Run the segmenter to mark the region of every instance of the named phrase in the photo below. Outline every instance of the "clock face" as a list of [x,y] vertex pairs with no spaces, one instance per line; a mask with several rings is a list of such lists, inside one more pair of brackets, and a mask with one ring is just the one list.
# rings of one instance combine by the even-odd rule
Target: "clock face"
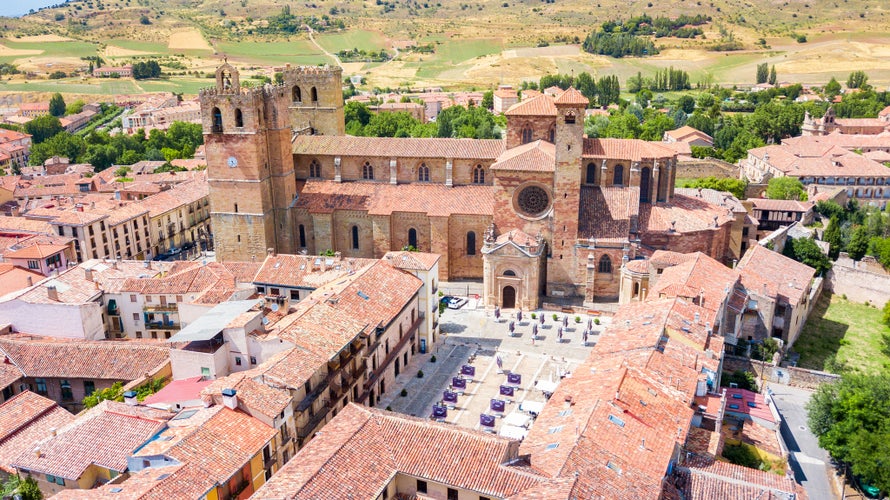
[[233,167],[231,168],[237,167],[238,163],[237,159],[233,156],[232,156],[228,158],[227,162],[229,167]]

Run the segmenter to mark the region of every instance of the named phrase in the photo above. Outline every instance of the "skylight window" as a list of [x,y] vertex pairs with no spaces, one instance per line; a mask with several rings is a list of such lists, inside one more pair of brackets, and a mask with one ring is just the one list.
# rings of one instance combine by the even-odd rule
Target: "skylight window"
[[744,397],[741,394],[737,393],[736,393],[732,395],[733,399],[741,399]]
[[616,416],[610,414],[608,418],[610,422],[614,423],[620,427],[624,427],[625,426],[625,422],[620,418]]
[[738,404],[731,404],[728,406],[732,409],[738,409],[740,408]]
[[618,473],[619,474],[621,474],[622,470],[619,466],[611,461],[609,461],[606,466],[608,468]]
[[548,430],[548,434],[552,434],[560,432],[563,428],[563,426],[559,425],[561,426],[550,427]]
[[572,414],[572,410],[570,409],[566,409],[568,410],[564,410],[558,413],[558,416],[564,417],[568,416]]
[[555,449],[559,446],[559,442],[555,442],[557,443],[551,443],[547,445],[546,444],[545,450],[551,450]]
[[747,401],[747,406],[752,408],[756,408],[757,406],[755,402],[749,401],[748,403]]
[[187,410],[181,412],[173,418],[170,420],[180,420],[187,419],[194,415],[199,411],[197,410]]
[[365,300],[369,300],[369,295],[368,295],[362,291],[358,291],[357,294],[357,295]]

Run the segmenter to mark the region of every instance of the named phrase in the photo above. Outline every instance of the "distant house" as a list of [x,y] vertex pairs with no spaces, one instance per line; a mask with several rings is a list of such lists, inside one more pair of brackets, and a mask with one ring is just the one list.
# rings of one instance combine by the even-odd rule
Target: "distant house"
[[713,147],[713,138],[707,134],[692,127],[688,126],[684,126],[677,129],[664,132],[663,142],[670,143],[684,142],[692,146]]
[[132,65],[127,65],[120,67],[100,67],[93,70],[93,77],[111,77],[114,75],[124,78],[132,77]]
[[495,113],[502,113],[518,102],[518,93],[513,87],[504,85],[499,87],[496,91],[493,92],[493,109]]
[[49,102],[40,102],[38,103],[25,103],[20,106],[19,116],[30,118],[34,118],[49,114]]

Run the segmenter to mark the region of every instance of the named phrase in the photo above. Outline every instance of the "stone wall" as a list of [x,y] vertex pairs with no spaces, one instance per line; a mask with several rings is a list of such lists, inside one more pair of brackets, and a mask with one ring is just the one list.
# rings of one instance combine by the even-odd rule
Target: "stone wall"
[[882,267],[880,263],[870,256],[863,257],[861,261],[855,261],[846,254],[842,252],[830,271],[827,274],[826,288],[835,294],[845,294],[849,300],[861,303],[869,302],[881,308],[890,299],[890,273]]
[[736,165],[714,158],[707,158],[678,162],[676,177],[684,179],[691,178],[700,178],[709,177],[738,179],[740,175],[740,167]]
[[827,382],[833,382],[839,379],[839,375],[796,367],[775,366],[771,364],[751,359],[725,354],[723,364],[723,370],[730,373],[739,370],[754,373],[759,385],[763,385],[764,381],[784,384],[807,389],[815,389],[820,385]]

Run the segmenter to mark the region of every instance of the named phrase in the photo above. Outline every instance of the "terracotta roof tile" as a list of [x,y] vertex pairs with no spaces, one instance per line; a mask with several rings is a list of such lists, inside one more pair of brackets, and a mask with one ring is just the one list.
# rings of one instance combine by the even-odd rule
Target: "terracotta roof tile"
[[276,389],[256,380],[262,376],[262,369],[256,369],[237,373],[215,380],[201,391],[201,396],[207,401],[211,401],[217,404],[222,404],[222,398],[221,391],[228,388],[235,390],[239,406],[243,404],[251,414],[257,412],[273,419],[281,413],[291,402],[292,398],[287,390]]
[[745,253],[737,267],[740,272],[742,282],[747,289],[756,294],[763,294],[765,289],[769,297],[783,297],[792,305],[798,304],[809,287],[815,273],[815,269],[764,247],[760,245],[755,245]]
[[511,106],[504,114],[507,116],[556,116],[557,110],[552,97],[545,95],[538,95],[530,98],[526,98],[528,91],[523,91],[523,100]]
[[300,135],[293,141],[293,153],[301,155],[330,155],[368,157],[435,158],[493,160],[504,151],[504,141],[496,139],[481,140],[473,139],[426,138],[387,138],[323,135]]
[[62,490],[52,498],[59,500],[162,500],[177,498],[201,498],[216,486],[216,482],[209,478],[207,472],[198,466],[185,464],[158,467],[150,467],[131,474],[124,482],[108,483],[100,487],[87,490],[70,489]]
[[635,187],[612,187],[582,186],[581,191],[579,221],[579,237],[588,239],[621,238],[628,238],[631,232],[636,232],[636,223],[639,207],[639,189]]
[[510,149],[506,151],[498,157],[495,163],[491,165],[491,170],[551,172],[555,171],[555,146],[551,143],[545,141],[539,140]]
[[0,297],[10,293],[16,292],[29,287],[29,277],[31,284],[36,283],[45,278],[42,274],[19,267],[9,263],[0,263]]
[[453,214],[478,215],[491,215],[494,205],[494,191],[492,186],[474,185],[448,187],[444,185],[415,183],[402,185],[394,185],[378,182],[353,182],[339,183],[331,181],[307,181],[300,193],[295,207],[299,209],[305,209],[312,213],[330,213],[336,210],[367,211],[369,215],[389,215],[395,212],[406,212],[425,213],[430,216],[449,216]]
[[75,416],[58,406],[55,402],[29,391],[25,391],[4,402],[0,407],[0,467],[8,471],[10,461],[26,450],[32,452],[34,443],[45,438],[50,435],[50,429],[62,427],[75,420]]
[[678,468],[678,476],[683,479],[681,488],[688,500],[707,500],[717,498],[768,498],[783,499],[792,498],[790,494],[797,494],[797,498],[806,498],[806,494],[800,495],[802,488],[791,479],[775,474],[694,455],[687,463]]
[[169,362],[169,347],[160,343],[139,342],[131,340],[123,341],[91,341],[67,339],[62,340],[21,335],[13,336],[6,335],[0,338],[0,352],[28,377],[53,378],[76,378],[129,381],[140,377],[161,365]]
[[663,144],[658,142],[652,142],[634,139],[592,138],[585,138],[582,158],[615,159],[630,161],[658,160],[664,161],[676,157],[676,152]]
[[581,105],[585,107],[589,104],[589,99],[587,98],[579,91],[573,87],[570,88],[560,93],[554,100],[554,104],[561,105]]
[[439,261],[441,257],[439,254],[420,252],[398,251],[390,251],[385,254],[383,258],[387,260],[393,267],[405,270],[431,270]]
[[711,136],[701,131],[690,126],[687,125],[676,129],[665,132],[668,135],[678,141],[691,141],[700,138],[712,143],[713,139]]
[[5,253],[4,258],[23,259],[38,259],[45,258],[70,248],[66,245],[40,244],[34,244],[20,249]]
[[278,254],[276,255],[267,255],[252,281],[259,284],[278,285],[294,288],[305,288],[314,289],[374,263],[375,259],[348,258],[339,260],[333,257]]

